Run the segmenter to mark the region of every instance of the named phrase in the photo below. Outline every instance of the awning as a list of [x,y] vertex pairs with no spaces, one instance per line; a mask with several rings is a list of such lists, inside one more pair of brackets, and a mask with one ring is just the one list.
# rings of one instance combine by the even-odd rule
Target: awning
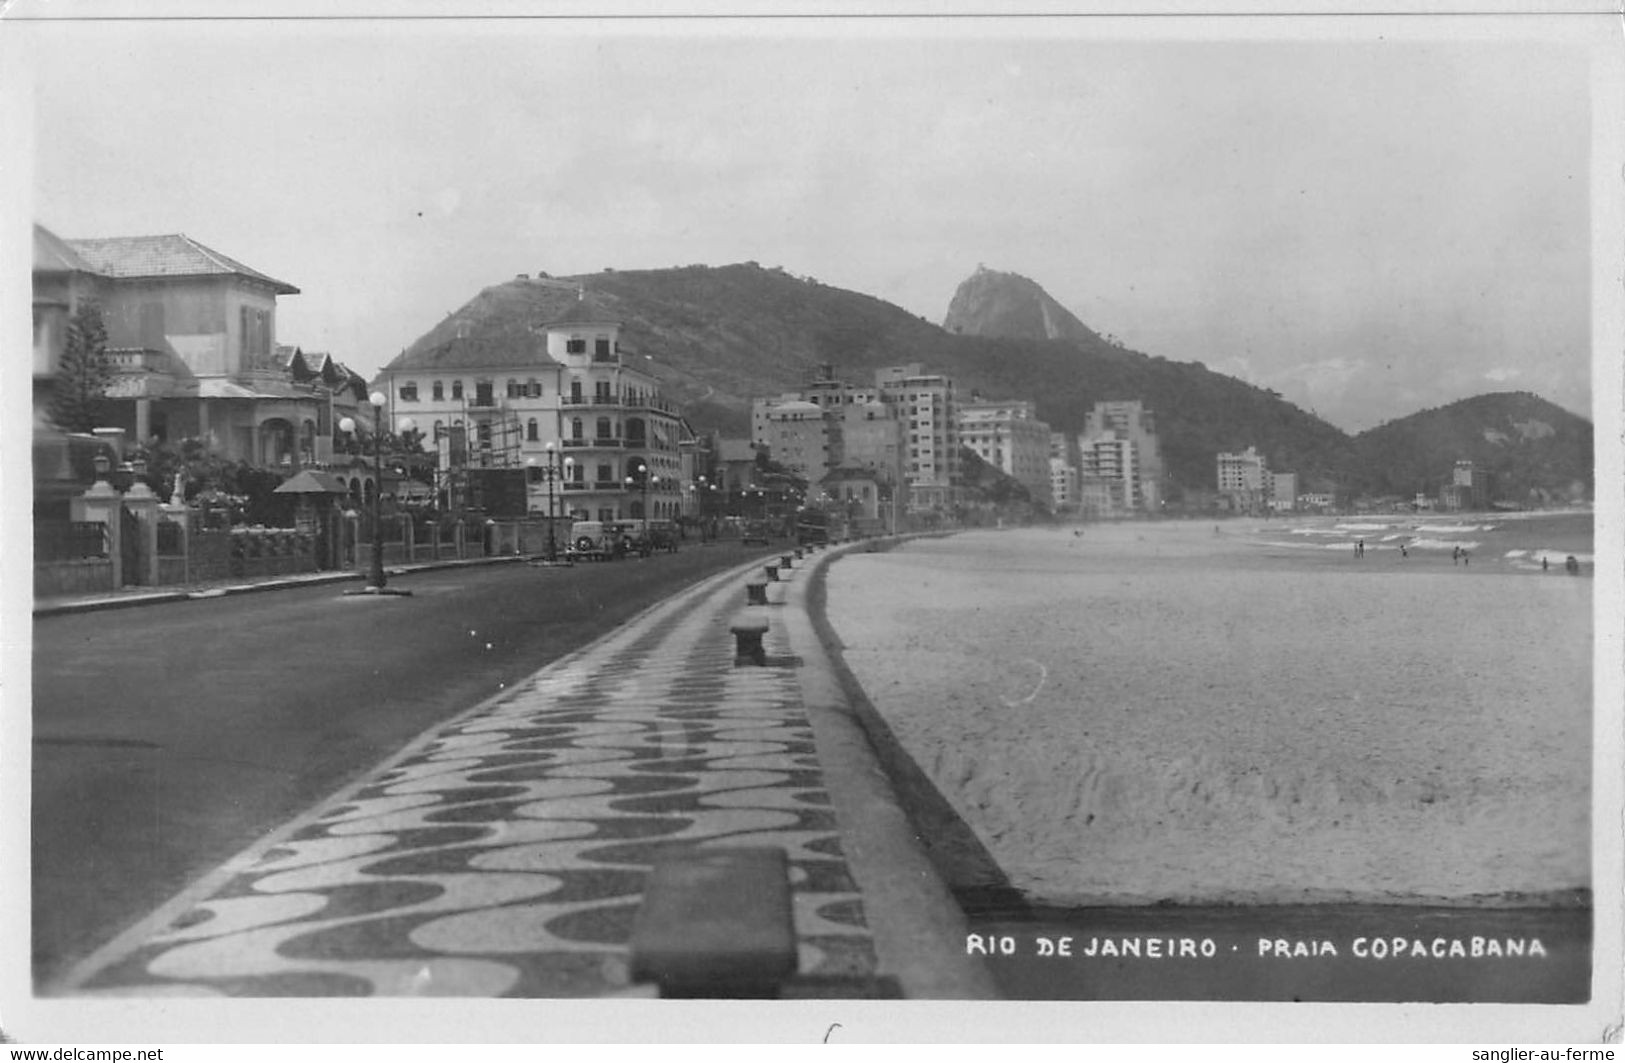
[[249,387],[224,378],[204,378],[197,381],[195,395],[203,399],[242,399],[275,400],[300,399],[311,400],[317,397],[308,392],[296,390],[290,385],[266,382],[260,383],[258,387]]

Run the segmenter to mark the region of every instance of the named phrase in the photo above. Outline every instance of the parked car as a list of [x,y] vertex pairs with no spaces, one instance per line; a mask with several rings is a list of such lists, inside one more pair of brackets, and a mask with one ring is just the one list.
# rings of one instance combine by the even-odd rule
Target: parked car
[[771,541],[769,526],[766,521],[752,520],[745,524],[741,540],[743,545],[769,545]]
[[575,521],[571,527],[568,553],[572,558],[580,560],[608,560],[622,558],[629,552],[630,534],[626,526],[618,521]]

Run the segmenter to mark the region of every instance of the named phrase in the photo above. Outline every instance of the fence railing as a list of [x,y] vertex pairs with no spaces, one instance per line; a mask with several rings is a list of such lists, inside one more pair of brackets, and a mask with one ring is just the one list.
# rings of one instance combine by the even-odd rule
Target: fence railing
[[45,562],[104,557],[108,554],[107,526],[98,522],[70,521],[36,522],[35,530],[34,554],[36,562]]

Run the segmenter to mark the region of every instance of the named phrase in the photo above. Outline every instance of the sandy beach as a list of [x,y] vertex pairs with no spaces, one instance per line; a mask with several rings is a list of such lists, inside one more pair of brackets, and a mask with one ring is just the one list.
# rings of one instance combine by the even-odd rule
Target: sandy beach
[[1590,880],[1591,580],[1453,564],[1448,552],[1404,558],[1395,549],[1356,560],[1340,551],[1271,549],[1236,523],[1091,525],[1081,537],[1057,528],[973,531],[844,558],[829,571],[827,612],[848,666],[894,734],[1018,889],[1035,901],[1058,904],[1379,902],[1516,903],[1570,898]]

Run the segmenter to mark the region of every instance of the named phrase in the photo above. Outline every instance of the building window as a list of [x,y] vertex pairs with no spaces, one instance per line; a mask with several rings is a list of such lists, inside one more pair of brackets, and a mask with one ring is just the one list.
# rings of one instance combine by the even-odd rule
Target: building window
[[270,316],[268,311],[240,305],[240,345],[245,368],[256,367],[270,354]]
[[436,379],[432,384],[432,398],[436,401],[444,401],[444,382]]
[[596,468],[596,482],[600,484],[608,484],[613,483],[614,476],[612,466],[606,463],[599,463]]
[[463,382],[460,380],[454,380],[452,383],[452,389],[451,394],[453,400],[461,400],[464,396]]
[[566,342],[566,353],[573,354],[584,354],[586,351],[586,339],[579,337],[571,337]]
[[436,442],[441,438],[445,431],[445,426],[442,420],[436,419],[433,425],[433,438]]
[[613,438],[612,427],[610,419],[606,417],[601,417],[596,420],[595,427],[597,439],[608,439]]
[[539,440],[539,424],[536,418],[532,418],[527,421],[527,441],[531,442],[535,442]]
[[584,425],[582,419],[578,418],[573,418],[571,422],[572,434],[572,439],[576,440],[580,440],[584,438]]
[[476,381],[474,405],[486,407],[494,405],[494,386],[490,380]]
[[509,378],[506,384],[506,397],[511,399],[518,398],[522,395],[518,381]]
[[595,348],[594,352],[596,360],[609,360],[612,354],[610,339],[606,337],[598,337],[595,341]]
[[542,385],[540,381],[533,378],[526,383],[526,396],[532,398],[541,398],[543,394],[542,389]]
[[408,381],[399,387],[399,398],[403,401],[410,402],[414,402],[418,400],[418,389],[415,381]]

